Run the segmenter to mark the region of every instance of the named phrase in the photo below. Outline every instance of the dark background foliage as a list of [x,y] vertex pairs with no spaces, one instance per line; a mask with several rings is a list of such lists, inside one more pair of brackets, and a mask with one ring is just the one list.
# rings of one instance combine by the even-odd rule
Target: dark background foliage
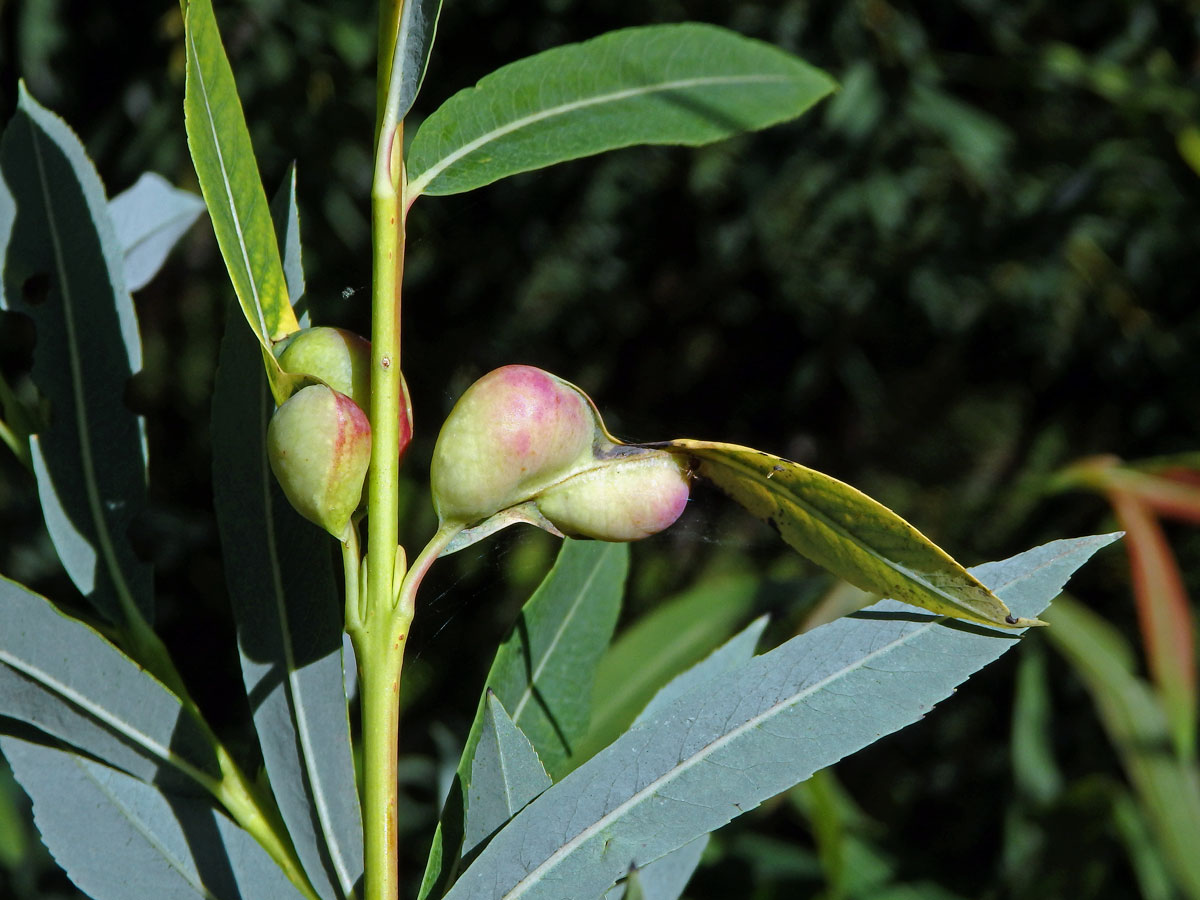
[[[899,511],[966,563],[1004,557],[1041,541],[1111,528],[1101,501],[1082,495],[1044,495],[1045,475],[1077,457],[1105,451],[1131,459],[1197,448],[1200,318],[1194,275],[1200,238],[1197,70],[1198,4],[1130,0],[1058,5],[1033,0],[889,3],[542,0],[458,0],[445,5],[433,61],[408,130],[449,95],[507,61],[616,27],[688,19],[719,23],[794,51],[838,77],[843,90],[803,121],[702,149],[633,149],[508,180],[470,195],[420,200],[410,219],[403,365],[416,402],[417,440],[408,465],[406,544],[419,547],[433,526],[423,480],[438,422],[467,383],[501,363],[535,363],[580,384],[597,400],[615,434],[642,441],[684,436],[729,440],[777,452],[853,483]],[[1078,682],[1035,636],[1021,652],[1053,704],[1051,745],[1066,782],[1051,802],[1034,803],[1014,787],[1012,715],[1019,653],[982,673],[925,721],[836,767],[871,859],[921,896],[1121,898],[1137,893],[1108,798],[1121,773]],[[368,331],[370,138],[373,112],[374,7],[368,3],[256,0],[217,7],[268,190],[296,159],[310,304],[316,321]],[[217,543],[211,512],[207,426],[213,369],[229,290],[210,230],[203,223],[137,300],[148,362],[127,400],[148,418],[153,504],[138,535],[158,574],[160,625],[203,705],[236,742],[245,719]],[[0,122],[12,111],[17,77],[80,133],[112,194],[150,168],[194,188],[183,132],[181,23],[175,4],[0,1]],[[493,647],[554,552],[549,540],[513,533],[434,572],[417,619],[403,739],[411,781],[409,875],[419,870],[433,815],[430,781],[438,754],[462,736]],[[709,573],[753,569],[764,574],[762,597],[782,639],[826,583],[762,529],[701,489],[681,527],[636,549],[629,617]],[[813,790],[800,789],[722,833],[691,897],[815,897],[822,891],[811,836]],[[66,599],[28,478],[9,455],[0,459],[0,571]],[[1134,623],[1120,551],[1109,550],[1075,584],[1076,593],[1132,634]],[[46,864],[0,854],[0,896],[70,891]],[[22,319],[0,318],[0,365],[11,384],[27,369],[34,337]],[[1194,592],[1200,542],[1184,530],[1169,532]]]

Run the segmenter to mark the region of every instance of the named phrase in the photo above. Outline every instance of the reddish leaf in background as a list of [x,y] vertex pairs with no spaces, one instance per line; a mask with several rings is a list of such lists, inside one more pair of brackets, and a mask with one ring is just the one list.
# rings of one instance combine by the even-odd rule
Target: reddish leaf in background
[[1176,748],[1183,758],[1192,759],[1195,750],[1196,710],[1196,678],[1192,615],[1177,563],[1151,505],[1133,493],[1112,486],[1107,494],[1125,535],[1139,620],[1151,675],[1161,693]]
[[1193,470],[1178,468],[1152,474],[1131,469],[1118,467],[1108,470],[1105,477],[1111,488],[1125,494],[1133,495],[1155,513],[1172,519],[1200,525],[1200,474]]

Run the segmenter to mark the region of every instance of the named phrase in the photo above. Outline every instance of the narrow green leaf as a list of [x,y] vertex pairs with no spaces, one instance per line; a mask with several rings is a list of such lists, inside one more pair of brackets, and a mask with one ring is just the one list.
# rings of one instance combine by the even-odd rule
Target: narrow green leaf
[[1063,596],[1056,604],[1047,635],[1078,671],[1088,689],[1167,860],[1183,892],[1189,897],[1200,897],[1200,858],[1195,851],[1200,844],[1200,774],[1195,765],[1182,763],[1173,751],[1170,730],[1161,704],[1151,687],[1134,674],[1134,662],[1129,646],[1114,627],[1079,603]]
[[493,692],[488,690],[483,724],[472,763],[464,830],[463,854],[468,855],[514,816],[535,797],[550,786],[551,782],[532,745],[511,719]]
[[410,194],[448,195],[484,186],[506,176],[618,148],[641,144],[679,144],[696,146],[798,117],[836,88],[830,77],[778,48],[713,26],[690,23],[623,29],[580,43],[555,48],[505,66],[450,99],[420,125],[409,152]]
[[[231,69],[223,47],[210,0],[188,0],[185,23],[186,71],[184,109],[188,144],[218,242],[243,313],[264,348],[298,329],[298,323],[288,298],[288,290],[269,209]],[[279,392],[282,385],[272,376],[273,389],[280,400],[288,394]]]
[[128,900],[132,898],[277,898],[281,900],[303,897],[254,839],[207,802],[166,792],[82,756],[12,737],[0,737],[0,749],[8,760],[18,781],[33,801],[35,821],[46,846],[77,887],[96,900]]
[[282,263],[287,286],[289,301],[295,310],[306,290],[303,266],[299,216],[296,193],[297,181],[297,169],[294,161],[289,167],[286,176],[271,201],[270,209],[278,246],[282,249]]
[[0,714],[26,723],[148,782],[162,779],[171,769],[183,774],[174,781],[181,784],[183,779],[212,782],[218,773],[211,743],[193,718],[185,713],[179,698],[90,627],[61,613],[51,602],[16,583],[0,577],[0,701]]
[[221,353],[213,400],[214,500],[222,544],[227,582],[235,615],[243,676],[269,779],[304,868],[319,895],[328,898],[351,895],[363,871],[361,815],[356,788],[343,674],[342,618],[331,565],[332,542],[322,530],[301,518],[289,505],[270,470],[265,449],[266,426],[274,408],[259,362],[256,342],[231,313]]
[[134,308],[123,278],[124,260],[109,217],[103,185],[79,141],[64,123],[37,103],[21,85],[17,110],[0,143],[0,165],[18,211],[3,266],[5,304],[32,317],[38,334],[32,377],[52,407],[52,425],[31,441],[32,460],[46,522],[56,550],[75,585],[107,619],[119,625],[138,615],[153,620],[152,576],[149,567],[138,560],[127,539],[128,528],[145,503],[146,459],[140,422],[122,402],[129,378],[141,369],[141,345]]
[[499,649],[486,683],[510,714],[514,722],[527,735],[550,775],[561,772],[578,741],[586,734],[590,721],[592,689],[599,660],[607,647],[616,624],[628,566],[628,545],[616,543],[565,540],[554,567],[522,610],[520,619],[510,638]]
[[[915,613],[895,601],[884,601],[863,612],[805,633],[725,674],[715,682],[704,682],[643,723],[541,795],[496,836],[447,894],[448,900],[528,900],[601,895],[631,868],[646,865],[714,829],[846,755],[926,715],[932,705],[949,696],[960,682],[1016,644],[1016,636]],[[1115,535],[1054,542],[1003,562],[977,567],[974,572],[1023,614],[1037,615],[1059,591],[1072,572]]]
[[695,473],[708,479],[738,503],[776,529],[792,548],[859,588],[957,618],[1000,627],[1022,628],[1039,624],[1036,620],[1012,618],[1005,604],[948,555],[902,518],[861,492],[829,476],[787,460],[759,451],[730,444],[676,439],[664,447],[690,457]]
[[402,121],[413,105],[423,82],[436,32],[436,28],[442,5],[442,0],[405,0],[402,7],[395,44],[388,92],[396,107],[396,121]]
[[750,613],[759,584],[757,577],[739,575],[711,580],[666,601],[636,622],[618,637],[602,658],[596,673],[591,727],[578,755],[585,760],[613,741],[630,725],[651,699],[667,682],[700,660],[727,638]]
[[[628,564],[627,544],[566,540],[552,569],[524,607],[516,627],[497,652],[486,681],[485,691],[490,689],[531,742],[540,759],[552,776],[570,767],[569,756],[587,732],[596,666],[611,638],[619,612]],[[443,890],[456,871],[464,830],[464,796],[470,795],[471,768],[486,712],[482,697],[431,847],[419,897],[424,898],[439,887]]]
[[128,291],[135,291],[147,284],[160,269],[169,252],[205,209],[203,200],[190,192],[176,188],[159,175],[146,171],[134,185],[109,201],[109,211],[118,241],[124,253],[124,276]]

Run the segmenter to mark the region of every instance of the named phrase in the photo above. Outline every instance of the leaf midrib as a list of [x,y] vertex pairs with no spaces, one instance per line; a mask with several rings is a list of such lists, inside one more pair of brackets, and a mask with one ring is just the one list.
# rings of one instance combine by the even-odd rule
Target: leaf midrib
[[215,794],[218,784],[212,777],[176,754],[172,750],[132,724],[114,714],[104,706],[47,671],[36,666],[6,650],[0,650],[0,662],[21,673],[44,688],[57,695],[159,759],[171,765]]
[[235,230],[238,244],[255,308],[259,320],[260,338],[265,343],[271,336],[265,320],[265,316],[250,260],[239,212],[234,200],[229,176],[220,143],[220,131],[217,126],[213,115],[199,54],[194,37],[195,27],[188,27],[187,35],[197,83],[199,87],[213,145],[217,158],[222,184],[224,188]]
[[[939,597],[955,608],[982,620],[980,612],[965,605],[962,601],[891,559],[857,537],[817,507],[807,503],[790,491],[785,496],[770,490],[771,495],[795,506],[830,530],[860,549],[885,568],[896,573],[908,582]],[[749,473],[756,483],[763,484],[765,479],[758,470],[744,462],[739,455],[735,458],[737,467]],[[708,458],[709,463],[734,468],[735,464],[723,459],[718,461]],[[796,463],[790,463],[807,473],[823,474]],[[850,490],[862,494],[851,486],[842,484]],[[913,526],[905,522],[915,533],[920,534]]]
[[50,201],[51,193],[39,137],[39,126],[27,112],[30,123],[30,141],[38,173],[39,185],[51,241],[63,303],[63,318],[69,352],[69,366],[75,418],[78,430],[81,465],[89,510],[98,543],[116,594],[119,608],[126,619],[131,620],[141,614],[120,565],[104,511],[96,476],[84,387],[81,356],[79,352],[74,310],[73,290],[54,206]]
[[129,824],[159,855],[170,868],[176,871],[193,890],[209,900],[219,900],[180,858],[170,852],[168,848],[122,799],[100,780],[90,768],[84,765],[78,757],[72,756],[71,760],[87,780],[91,781],[98,791],[103,794]]
[[[651,796],[664,786],[734,740],[780,712],[806,699],[817,691],[862,668],[878,657],[893,652],[946,620],[946,616],[939,616],[855,661],[853,665],[840,669],[801,691],[788,697],[701,748],[683,761],[639,790],[560,847],[544,861],[528,873],[515,885],[501,896],[501,900],[513,900],[522,896],[536,885],[568,855],[613,822]],[[1028,579],[1058,559],[1049,560],[994,589],[999,590]],[[998,632],[997,637],[1009,636]]]
[[[272,477],[266,454],[260,452],[258,481],[261,486],[266,538],[270,563],[273,598],[280,625],[280,636],[287,675],[285,697],[296,728],[302,764],[310,785],[312,798],[324,843],[336,872],[339,888],[348,900],[356,896],[353,878],[332,824],[333,817],[319,767],[314,758],[315,740],[309,723],[305,704],[297,699],[302,693],[296,662],[283,582],[270,486]],[[265,433],[270,412],[268,394],[259,390],[260,435]]]
[[784,82],[794,80],[793,76],[756,74],[735,76],[707,76],[676,80],[624,89],[558,105],[521,117],[483,134],[436,161],[409,184],[409,196],[414,199],[425,191],[433,180],[449,167],[490,143],[521,129],[553,117],[570,113],[588,107],[644,95],[714,85]]

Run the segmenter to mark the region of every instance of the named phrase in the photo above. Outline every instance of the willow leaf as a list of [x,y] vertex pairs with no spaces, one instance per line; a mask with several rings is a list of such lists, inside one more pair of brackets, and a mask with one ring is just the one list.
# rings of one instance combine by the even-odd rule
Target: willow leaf
[[0,162],[17,214],[3,263],[4,304],[31,317],[38,332],[32,378],[53,409],[52,423],[31,440],[32,463],[47,527],[65,569],[81,593],[114,624],[121,625],[137,616],[153,619],[152,571],[137,558],[126,533],[145,504],[146,456],[140,421],[122,401],[130,378],[142,368],[141,343],[133,303],[124,282],[124,258],[110,219],[104,188],[80,141],[63,121],[38,104],[21,85],[17,108],[0,144]]
[[536,796],[550,786],[551,782],[532,745],[512,720],[494,693],[488,691],[483,725],[472,763],[472,771],[467,806],[469,813],[463,845],[463,854],[469,854],[495,831],[505,824]]
[[1000,627],[1022,628],[1043,623],[1033,619],[1013,617],[1005,603],[926,537],[894,512],[852,487],[829,476],[765,452],[729,444],[682,439],[670,442],[664,448],[688,456],[696,474],[709,480],[748,511],[770,524],[793,549],[859,588],[959,619]]
[[[812,630],[691,689],[631,729],[610,746],[538,797],[497,834],[446,895],[446,900],[545,900],[600,896],[633,868],[642,868],[715,829],[839,759],[927,715],[931,706],[950,696],[964,679],[1017,644],[1017,635],[914,612],[887,599],[869,609]],[[975,573],[1023,613],[1036,616],[1056,596],[1072,573],[1115,534],[1053,542],[1002,562],[976,567]]]
[[700,145],[798,117],[834,90],[834,82],[825,74],[778,48],[711,25],[687,23],[616,30],[585,42],[558,47],[500,68],[471,88],[458,92],[421,124],[408,156],[409,194],[447,195],[477,188],[507,176],[614,149],[641,144]]
[[230,898],[272,898],[276,900],[300,900],[303,896],[252,836],[205,800],[171,793],[81,756],[11,736],[0,737],[0,749],[9,760],[16,778],[32,800],[36,824],[47,848],[77,886],[95,900],[125,900],[150,897],[171,900]]
[[[202,191],[236,295],[250,327],[264,348],[298,329],[298,322],[288,298],[288,289],[269,208],[229,62],[225,54],[210,0],[189,0],[185,19],[186,69],[184,108],[188,143]],[[269,354],[264,358],[275,395],[280,402],[291,392]]]
[[109,212],[124,255],[124,275],[128,291],[137,291],[151,280],[161,267],[169,252],[205,209],[203,199],[190,192],[176,188],[156,173],[146,171],[134,185],[109,201]]
[[419,897],[423,900],[435,892],[439,896],[456,870],[464,833],[470,832],[471,812],[463,803],[471,788],[472,764],[485,720],[487,691],[491,690],[532,745],[551,776],[565,773],[588,730],[596,669],[617,622],[630,553],[626,544],[565,540],[554,566],[522,609],[520,620],[498,651],[486,679],[486,686],[457,769],[456,777],[433,840]]
[[214,498],[229,591],[238,628],[238,646],[245,687],[270,782],[298,855],[315,889],[324,899],[351,896],[363,871],[362,832],[343,676],[342,617],[330,559],[331,541],[324,531],[301,518],[286,501],[267,463],[265,434],[273,405],[259,366],[255,341],[232,315],[222,346],[213,402]]
[[423,81],[436,32],[436,28],[442,5],[442,0],[404,0],[397,23],[391,71],[389,75],[387,92],[389,100],[396,108],[396,121],[402,121],[414,103]]
[[89,626],[60,612],[50,601],[7,579],[0,578],[0,705],[0,715],[22,722],[148,782],[165,782],[195,791],[200,784],[211,788],[220,778],[211,740],[193,716],[185,711],[178,697]]

